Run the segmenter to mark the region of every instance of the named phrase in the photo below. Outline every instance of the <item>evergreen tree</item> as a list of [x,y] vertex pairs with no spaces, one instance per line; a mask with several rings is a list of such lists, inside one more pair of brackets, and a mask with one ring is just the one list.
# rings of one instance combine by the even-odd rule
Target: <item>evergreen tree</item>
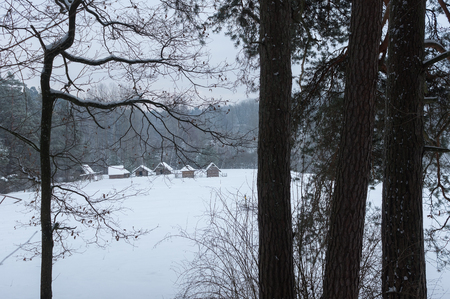
[[281,298],[288,299],[295,299],[295,282],[293,266],[293,244],[290,190],[291,179],[290,172],[290,159],[291,121],[290,116],[292,91],[291,46],[290,34],[291,24],[291,7],[289,1],[275,0],[261,0],[260,5],[260,37],[259,41],[260,61],[260,90],[258,148],[258,172],[257,176],[258,202],[259,252],[259,299],[266,299]]
[[424,151],[423,125],[424,75],[423,61],[424,57],[425,11],[425,1],[421,0],[401,1],[391,0],[389,18],[389,43],[387,67],[388,75],[386,98],[385,157],[385,168],[383,186],[382,221],[383,260],[382,287],[383,298],[420,298],[425,299],[427,295],[426,286],[424,246],[423,231],[423,210],[422,195],[423,177],[422,158]]
[[327,245],[327,252],[323,290],[323,298],[358,298],[359,288],[359,274],[362,251],[367,192],[369,183],[375,110],[375,96],[378,67],[378,59],[381,30],[381,20],[382,2],[377,0],[369,1],[352,1],[352,17],[348,50],[345,93],[344,98],[344,121],[342,128],[337,169],[336,181],[331,204],[330,227]]

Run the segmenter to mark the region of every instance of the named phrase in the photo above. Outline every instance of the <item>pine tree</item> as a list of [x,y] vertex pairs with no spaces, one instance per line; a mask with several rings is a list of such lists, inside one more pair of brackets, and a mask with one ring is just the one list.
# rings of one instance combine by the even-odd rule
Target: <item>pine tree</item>
[[425,0],[402,1],[392,0],[390,4],[389,28],[388,71],[388,76],[386,100],[385,153],[385,167],[383,187],[382,220],[383,263],[382,284],[383,298],[408,298],[423,299],[427,297],[426,285],[423,228],[423,213],[422,196],[423,176],[422,159],[424,151],[423,116],[424,84],[424,69],[423,65],[424,51],[425,17]]

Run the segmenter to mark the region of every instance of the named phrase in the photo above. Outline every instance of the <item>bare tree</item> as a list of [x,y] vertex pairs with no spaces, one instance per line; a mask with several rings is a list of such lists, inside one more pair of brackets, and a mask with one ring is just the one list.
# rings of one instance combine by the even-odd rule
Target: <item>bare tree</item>
[[[216,132],[203,121],[196,122],[194,118],[176,110],[181,105],[201,107],[200,116],[206,113],[218,103],[199,96],[198,88],[203,85],[194,82],[195,78],[203,77],[216,84],[216,79],[223,80],[223,74],[210,68],[201,48],[198,35],[205,33],[178,18],[167,6],[149,7],[145,1],[125,4],[105,1],[59,0],[49,3],[37,4],[30,0],[16,1],[6,1],[2,6],[2,69],[7,69],[21,75],[23,79],[39,75],[42,100],[39,145],[35,144],[30,140],[23,140],[39,151],[40,167],[36,181],[40,186],[40,223],[42,231],[41,299],[51,298],[53,250],[55,234],[58,230],[56,219],[59,212],[52,209],[52,202],[64,202],[55,192],[59,190],[69,191],[85,199],[96,216],[102,218],[102,213],[93,207],[94,200],[74,190],[66,190],[60,185],[55,185],[55,154],[52,150],[52,120],[56,102],[63,100],[88,112],[95,122],[95,114],[90,113],[91,109],[112,110],[123,107],[144,113],[150,111],[162,125],[161,138],[175,146],[180,154],[189,144],[182,148],[177,141],[179,137],[166,126],[162,113],[176,120],[182,128],[188,125],[209,134],[215,139],[225,142],[224,135]],[[112,101],[102,98],[89,98],[85,95],[90,85],[107,78],[120,81],[123,87],[130,86],[120,100]],[[155,87],[158,82],[173,82],[173,87]],[[64,204],[64,209],[71,209]]]

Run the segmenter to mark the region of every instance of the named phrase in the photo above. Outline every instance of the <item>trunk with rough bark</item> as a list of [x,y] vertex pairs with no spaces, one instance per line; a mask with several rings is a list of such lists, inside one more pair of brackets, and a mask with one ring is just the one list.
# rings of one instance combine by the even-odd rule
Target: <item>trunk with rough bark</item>
[[363,238],[366,202],[370,171],[374,120],[376,84],[377,80],[379,45],[381,36],[382,1],[374,0],[360,0],[352,2],[351,32],[348,49],[348,63],[346,73],[346,84],[344,98],[344,121],[340,143],[336,182],[331,205],[330,226],[328,238],[325,273],[323,287],[323,299],[330,299],[357,299],[359,290],[359,275]]
[[399,298],[426,299],[425,263],[423,229],[422,184],[423,126],[424,71],[423,67],[424,47],[425,0],[409,0],[405,1],[391,0],[391,7],[389,23],[388,76],[386,108],[385,147],[385,169],[383,189],[382,220],[383,263],[382,284],[383,298],[388,299]]
[[257,186],[258,190],[259,256],[259,271],[260,299],[291,299],[295,297],[294,287],[292,222],[290,196],[290,118],[292,79],[290,52],[290,44],[291,10],[289,1],[275,0],[261,0],[260,5],[260,18],[261,22],[260,35],[260,88],[258,162]]

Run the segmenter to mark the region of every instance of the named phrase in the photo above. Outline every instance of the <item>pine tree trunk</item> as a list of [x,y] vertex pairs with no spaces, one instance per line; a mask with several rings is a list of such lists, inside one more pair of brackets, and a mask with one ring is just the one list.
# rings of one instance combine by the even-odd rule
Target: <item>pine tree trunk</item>
[[291,10],[289,1],[275,0],[261,0],[260,5],[260,18],[261,22],[260,35],[260,88],[258,162],[257,186],[258,190],[259,254],[259,269],[260,299],[291,299],[295,297],[294,289],[292,220],[290,198],[290,118],[292,79],[290,53],[290,46]]
[[423,137],[423,113],[424,73],[423,69],[424,45],[425,0],[411,0],[405,1],[391,0],[391,7],[389,23],[389,45],[387,99],[386,104],[385,153],[385,174],[383,188],[382,221],[383,261],[382,286],[383,299],[402,298],[426,299],[426,286],[423,227],[422,186],[422,159],[424,142]]
[[348,49],[348,63],[346,73],[346,83],[344,99],[344,121],[340,143],[336,182],[331,205],[330,226],[328,238],[325,273],[323,287],[323,299],[357,299],[359,290],[359,274],[362,249],[367,191],[370,173],[375,103],[375,96],[377,77],[379,47],[381,34],[382,2],[377,0],[358,0],[352,2],[351,32]]

